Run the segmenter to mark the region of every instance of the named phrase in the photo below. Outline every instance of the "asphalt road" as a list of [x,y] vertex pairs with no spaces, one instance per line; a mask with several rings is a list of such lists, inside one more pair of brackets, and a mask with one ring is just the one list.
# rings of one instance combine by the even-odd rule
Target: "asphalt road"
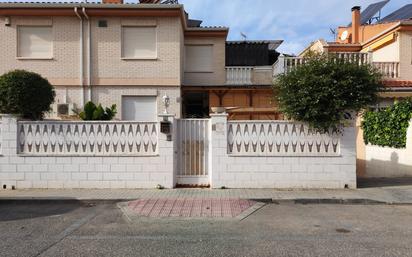
[[116,204],[100,204],[94,205],[78,203],[0,203],[0,256],[48,256],[52,257],[71,256],[174,256],[178,257],[187,256],[322,256],[412,256],[412,206],[358,205],[319,205],[269,204],[244,220],[240,221],[190,220],[165,220],[135,219],[131,222],[125,218]]

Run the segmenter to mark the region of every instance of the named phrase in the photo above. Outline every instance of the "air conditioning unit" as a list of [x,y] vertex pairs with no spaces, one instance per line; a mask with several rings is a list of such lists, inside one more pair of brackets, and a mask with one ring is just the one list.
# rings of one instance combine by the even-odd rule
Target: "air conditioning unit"
[[63,103],[53,104],[53,114],[56,116],[71,115],[75,115],[74,111],[72,110],[75,108],[74,104]]

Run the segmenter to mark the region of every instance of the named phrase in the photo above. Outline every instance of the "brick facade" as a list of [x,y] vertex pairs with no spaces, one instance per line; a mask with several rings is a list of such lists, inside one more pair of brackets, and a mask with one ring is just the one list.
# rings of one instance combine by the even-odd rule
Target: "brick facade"
[[[158,111],[162,110],[161,97],[166,94],[171,98],[171,105],[170,110],[179,117],[181,112],[180,88],[183,80],[184,35],[180,17],[138,17],[134,18],[106,17],[91,17],[91,88],[92,100],[105,106],[117,104],[119,112],[117,118],[121,118],[121,101],[122,95],[158,95]],[[0,19],[0,34],[3,38],[0,42],[0,54],[5,61],[0,62],[0,74],[15,69],[23,69],[36,72],[47,78],[56,89],[56,103],[73,103],[76,108],[81,108],[83,93],[86,102],[88,98],[88,92],[87,35],[87,21],[84,22],[84,53],[85,57],[83,74],[84,90],[80,83],[80,32],[79,19],[75,17],[54,17],[50,18],[20,17],[11,18],[11,26],[4,26],[5,19]],[[154,24],[157,28],[157,60],[121,60],[121,26],[146,26]],[[17,58],[17,29],[19,25],[53,26],[53,59],[47,60],[21,59]],[[224,78],[224,53],[216,52],[223,57],[220,75]],[[98,26],[98,20],[106,20],[108,26],[104,28]],[[224,39],[222,39],[222,46],[224,51]]]

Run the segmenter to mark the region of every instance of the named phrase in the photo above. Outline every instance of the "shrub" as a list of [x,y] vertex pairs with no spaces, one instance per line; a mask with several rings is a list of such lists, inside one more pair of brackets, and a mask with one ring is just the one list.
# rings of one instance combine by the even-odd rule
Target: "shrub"
[[22,70],[15,70],[0,76],[0,113],[18,114],[25,118],[36,120],[44,118],[44,113],[50,111],[50,105],[54,102],[55,92],[52,86],[46,79],[35,73]]
[[397,148],[406,148],[407,130],[409,126],[410,119],[412,118],[412,99],[407,100],[395,103],[394,106],[377,111],[366,111],[363,115],[362,127],[365,144],[369,144],[381,146],[385,146]]
[[100,103],[97,107],[93,102],[87,102],[84,107],[83,111],[79,113],[79,117],[83,120],[112,120],[115,116],[117,112],[116,106],[115,104],[113,105],[109,108],[103,108],[101,104]]
[[370,65],[361,65],[337,60],[330,56],[320,55],[316,55],[309,58],[305,64],[297,67],[287,74],[283,74],[277,77],[274,84],[274,92],[280,107],[280,111],[284,113],[287,118],[307,123],[313,128],[319,131],[328,131],[329,129],[340,130],[345,124],[347,113],[356,112],[376,102],[378,92],[383,90],[382,77],[380,73]]

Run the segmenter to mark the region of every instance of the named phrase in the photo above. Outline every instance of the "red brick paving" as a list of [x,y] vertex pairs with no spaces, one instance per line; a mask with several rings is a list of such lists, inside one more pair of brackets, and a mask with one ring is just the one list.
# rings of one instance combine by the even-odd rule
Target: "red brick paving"
[[253,206],[256,202],[250,200],[232,199],[141,199],[135,201],[129,202],[128,206],[131,211],[141,216],[157,218],[160,217],[189,217],[232,218],[237,216],[248,209]]

